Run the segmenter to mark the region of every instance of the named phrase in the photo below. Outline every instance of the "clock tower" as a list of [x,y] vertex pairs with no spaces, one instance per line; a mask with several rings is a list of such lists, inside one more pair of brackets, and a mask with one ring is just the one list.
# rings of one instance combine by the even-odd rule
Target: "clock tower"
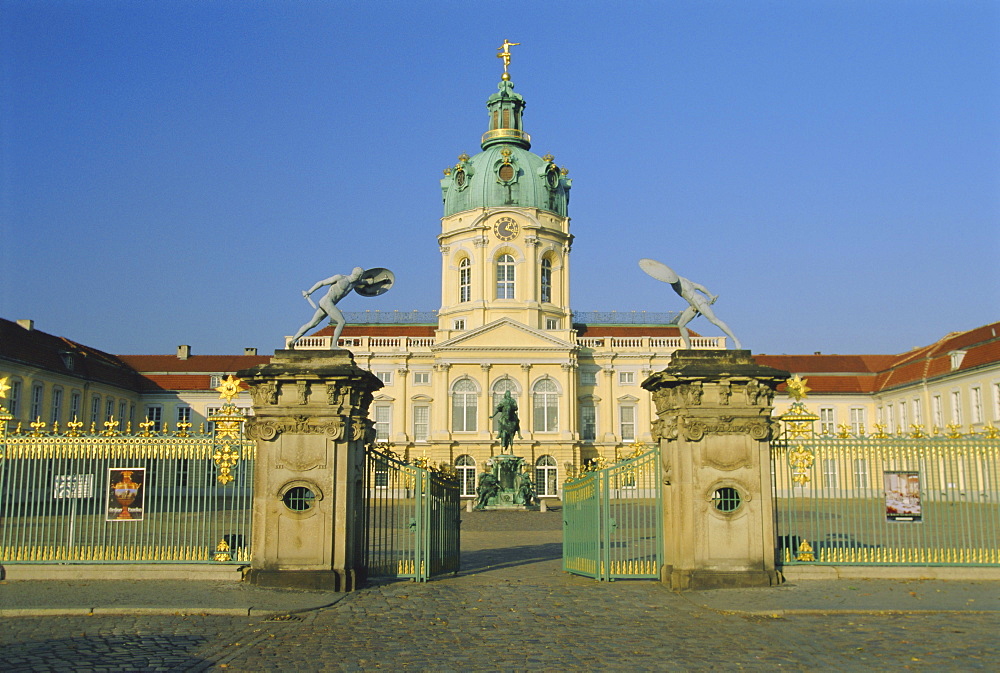
[[442,298],[439,312],[438,343],[504,318],[570,340],[569,256],[572,240],[567,212],[571,182],[565,169],[557,166],[552,155],[539,156],[530,151],[531,141],[522,124],[525,101],[515,89],[505,68],[509,63],[509,47],[504,57],[505,71],[496,92],[487,99],[489,126],[481,141],[481,151],[471,157],[463,152],[441,181],[444,215],[438,240],[442,256]]

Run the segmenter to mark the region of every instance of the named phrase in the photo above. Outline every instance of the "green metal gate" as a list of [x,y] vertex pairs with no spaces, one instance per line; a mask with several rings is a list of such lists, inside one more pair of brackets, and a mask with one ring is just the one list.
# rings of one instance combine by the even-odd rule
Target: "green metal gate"
[[658,579],[662,562],[662,497],[658,446],[609,467],[584,473],[579,477],[566,482],[563,488],[563,567],[565,571],[602,580],[627,579]]
[[453,476],[422,465],[407,463],[384,448],[370,447],[367,453],[366,485],[365,563],[369,577],[387,577],[425,581],[436,575],[458,572],[460,557],[460,501],[458,480]]

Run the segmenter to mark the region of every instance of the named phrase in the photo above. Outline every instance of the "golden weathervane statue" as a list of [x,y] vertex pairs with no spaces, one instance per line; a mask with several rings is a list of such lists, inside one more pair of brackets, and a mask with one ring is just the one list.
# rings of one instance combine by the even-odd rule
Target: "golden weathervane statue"
[[503,59],[504,65],[504,72],[502,76],[502,80],[509,80],[510,78],[508,71],[508,67],[510,62],[511,56],[509,49],[512,46],[517,46],[521,43],[512,43],[505,39],[501,47],[496,50],[498,51],[497,58]]

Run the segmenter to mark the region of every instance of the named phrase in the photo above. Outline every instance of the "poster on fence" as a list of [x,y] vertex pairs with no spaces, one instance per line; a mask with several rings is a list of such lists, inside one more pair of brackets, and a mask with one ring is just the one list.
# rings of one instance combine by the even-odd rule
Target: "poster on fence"
[[920,496],[920,488],[919,473],[911,471],[887,471],[883,472],[886,513],[886,520],[890,522],[920,522],[922,515]]
[[136,468],[109,468],[107,508],[107,521],[139,521],[143,520],[144,507],[145,467]]

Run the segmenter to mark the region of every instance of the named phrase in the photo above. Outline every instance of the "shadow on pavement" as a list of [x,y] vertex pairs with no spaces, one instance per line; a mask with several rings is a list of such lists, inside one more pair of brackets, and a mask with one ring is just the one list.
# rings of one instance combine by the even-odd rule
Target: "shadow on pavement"
[[473,572],[478,573],[562,559],[562,543],[547,543],[546,544],[475,550],[462,552],[460,575]]
[[6,673],[16,673],[43,670],[117,670],[124,671],[147,670],[203,670],[210,662],[185,653],[206,642],[202,637],[174,635],[129,634],[125,635],[92,635],[6,645],[0,655],[0,668]]

